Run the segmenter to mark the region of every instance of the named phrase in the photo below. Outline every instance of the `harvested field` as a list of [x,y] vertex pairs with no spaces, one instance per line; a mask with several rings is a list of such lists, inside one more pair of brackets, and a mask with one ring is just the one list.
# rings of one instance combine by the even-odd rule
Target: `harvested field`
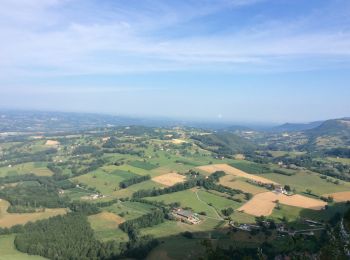
[[200,170],[207,171],[205,172],[213,173],[217,171],[223,171],[227,174],[230,174],[239,177],[241,177],[266,184],[279,184],[266,178],[247,173],[238,169],[233,167],[226,164],[214,164],[212,165],[211,165],[196,167]]
[[259,193],[266,192],[267,190],[261,187],[256,186],[252,184],[247,183],[246,181],[242,179],[242,180],[239,179],[234,176],[230,175],[225,175],[225,176],[220,178],[219,183],[224,186],[234,189],[242,190],[242,191],[250,193],[254,195]]
[[167,173],[169,174],[165,174],[152,178],[153,181],[161,184],[167,186],[171,186],[175,184],[180,183],[185,181],[186,177],[177,173]]
[[42,212],[30,213],[22,213],[24,214],[16,213],[12,214],[7,212],[7,208],[9,207],[9,203],[6,201],[0,199],[0,227],[11,227],[18,224],[25,224],[28,222],[33,222],[38,220],[45,219],[55,216],[59,215],[63,215],[67,213],[67,210],[63,208],[51,209],[44,209],[46,210]]
[[254,196],[254,197],[241,207],[238,210],[254,216],[267,216],[271,215],[274,208],[277,200],[279,203],[291,206],[310,209],[316,210],[320,210],[324,208],[327,204],[327,203],[323,201],[310,198],[300,195],[296,195],[288,196],[283,194],[271,192],[263,192],[265,193],[260,193]]
[[60,144],[58,141],[54,140],[47,140],[45,144],[47,146],[56,146]]
[[186,142],[186,141],[179,139],[172,139],[172,143],[177,144],[187,143]]
[[345,191],[343,192],[339,192],[327,194],[321,195],[324,197],[333,197],[334,201],[337,202],[343,202],[350,201],[350,191]]
[[244,160],[245,158],[246,157],[242,154],[237,154],[233,157],[237,160]]
[[105,211],[95,215],[89,216],[89,220],[93,222],[101,222],[108,225],[109,228],[117,228],[119,224],[125,222],[125,219],[113,213]]

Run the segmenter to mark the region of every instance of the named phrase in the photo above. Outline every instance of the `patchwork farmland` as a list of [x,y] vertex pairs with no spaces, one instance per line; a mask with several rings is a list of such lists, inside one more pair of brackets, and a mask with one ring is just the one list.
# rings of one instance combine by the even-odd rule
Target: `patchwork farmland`
[[[188,251],[194,256],[203,257],[206,252],[201,243],[208,239],[228,248],[232,245],[253,248],[278,236],[277,226],[289,229],[306,228],[303,219],[327,222],[338,212],[342,214],[350,207],[347,203],[350,189],[350,182],[323,175],[306,168],[287,168],[272,159],[264,164],[250,161],[246,155],[219,156],[212,151],[217,147],[206,147],[192,136],[211,136],[198,130],[155,128],[146,129],[120,127],[110,131],[103,130],[87,131],[83,134],[30,138],[22,144],[17,142],[0,144],[0,148],[10,154],[15,151],[29,157],[18,162],[14,160],[0,166],[0,232],[9,232],[18,225],[23,225],[24,231],[31,228],[26,223],[43,223],[60,222],[72,231],[82,228],[79,233],[90,232],[88,237],[100,245],[107,245],[122,251],[140,238],[153,245],[149,250],[148,260],[159,256],[173,259],[188,258]],[[263,228],[258,228],[258,234],[247,229],[261,225],[261,220],[276,224],[275,228],[266,233]],[[0,238],[15,247],[15,237],[22,237],[22,233],[14,234],[0,233]],[[176,208],[190,215],[194,222],[186,221],[186,217],[174,218],[172,214]],[[189,251],[177,250],[188,245]],[[6,250],[1,248],[0,254],[6,255]],[[273,156],[286,155],[280,151]],[[280,245],[272,245],[276,250]],[[46,143],[47,140],[58,141]]]

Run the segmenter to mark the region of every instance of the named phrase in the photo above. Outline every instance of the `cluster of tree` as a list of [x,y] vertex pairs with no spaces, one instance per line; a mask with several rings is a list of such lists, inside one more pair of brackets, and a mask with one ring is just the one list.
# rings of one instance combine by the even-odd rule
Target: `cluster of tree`
[[91,154],[95,154],[95,153],[99,152],[99,148],[98,146],[90,145],[82,145],[78,146],[73,150],[72,154],[74,155]]
[[144,189],[134,192],[132,196],[134,198],[153,197],[176,192],[185,190],[190,189],[196,186],[197,186],[197,180],[190,180],[183,183],[179,183],[172,186],[160,189],[154,189],[144,190]]
[[230,207],[228,208],[222,209],[221,211],[224,216],[230,216],[234,211],[234,209]]
[[25,226],[24,232],[17,235],[14,242],[16,247],[19,251],[34,255],[38,255],[53,259],[90,259],[95,258],[100,255],[101,245],[95,238],[94,233],[89,224],[86,217],[80,214],[70,214],[66,216],[58,216],[47,220],[39,221],[34,224]]
[[273,172],[279,174],[287,176],[291,176],[295,175],[295,173],[284,171],[286,170],[278,169],[274,169]]
[[23,153],[16,151],[12,153],[2,156],[2,162],[0,163],[0,167],[2,167],[6,166],[10,164],[13,165],[25,163],[30,162],[35,162],[50,161],[53,155],[57,153],[57,149],[53,148],[51,148],[46,150],[33,153],[26,153],[28,152]]
[[138,218],[126,221],[119,225],[120,228],[125,232],[126,232],[131,240],[135,239],[138,235],[139,230],[140,228],[151,227],[159,224],[164,222],[165,218],[165,214],[162,210],[158,210],[158,209],[153,211]]
[[340,147],[339,148],[335,148],[331,149],[325,151],[325,155],[330,156],[340,157],[345,158],[350,158],[350,148],[346,148]]
[[336,162],[331,162],[323,161],[315,159],[310,155],[301,155],[303,156],[292,157],[284,156],[273,159],[276,161],[282,161],[286,165],[295,165],[299,167],[303,167],[321,174],[329,176],[343,180],[350,181],[350,166],[348,165]]
[[192,136],[192,139],[196,140],[198,145],[202,148],[209,150],[216,153],[220,155],[231,155],[239,153],[250,153],[256,149],[254,144],[248,140],[231,133],[227,132],[220,132],[215,134],[205,135],[200,135]]
[[61,175],[62,173],[62,169],[54,164],[54,163],[51,162],[47,164],[47,168],[53,172],[53,173],[57,175]]
[[119,183],[120,188],[122,188],[123,189],[135,184],[143,182],[151,179],[150,175],[146,175],[144,176],[134,177],[130,179],[125,180]]
[[19,184],[14,187],[6,187],[0,190],[0,197],[10,202],[11,206],[23,206],[35,208],[40,207],[52,208],[67,207],[69,200],[65,197],[60,197],[58,194],[55,186],[50,185],[49,181],[45,186],[39,183],[34,182],[29,185],[28,183]]
[[242,191],[223,186],[219,184],[214,183],[214,180],[217,180],[226,173],[221,172],[217,172],[213,178],[206,179],[202,177],[194,179],[191,179],[185,182],[176,184],[172,186],[160,189],[139,190],[133,193],[132,197],[134,198],[153,197],[162,195],[176,192],[186,190],[193,188],[197,186],[202,187],[208,190],[214,190],[219,192],[226,193],[232,196],[244,193]]
[[117,147],[120,142],[116,139],[118,138],[112,137],[111,137],[101,146],[104,148],[113,148]]
[[80,213],[86,215],[91,215],[96,214],[100,212],[100,208],[95,204],[81,201],[73,201],[68,204],[69,209],[73,212]]
[[100,167],[104,165],[105,163],[106,162],[102,159],[100,158],[95,160],[94,160],[90,162],[87,166],[82,169],[79,169],[79,167],[73,167],[71,170],[73,175],[75,176],[79,176],[90,172],[96,170]]
[[136,237],[135,239],[128,242],[119,243],[115,241],[101,242],[96,239],[93,231],[90,226],[85,215],[77,213],[70,213],[64,216],[58,216],[45,220],[38,221],[34,223],[30,222],[24,225],[17,225],[10,228],[0,228],[0,235],[13,233],[17,234],[14,242],[16,247],[19,251],[33,255],[39,255],[51,259],[103,259],[101,260],[128,258],[144,259],[151,250],[160,243],[151,236]]
[[227,174],[223,171],[217,171],[215,172],[208,177],[208,179],[209,181],[218,182],[220,178],[226,175]]
[[134,155],[139,157],[143,157],[145,153],[143,150],[136,150],[128,148],[122,149],[123,148],[120,148],[116,149],[111,149],[113,150],[107,149],[103,149],[103,152],[106,153],[116,153],[123,154]]

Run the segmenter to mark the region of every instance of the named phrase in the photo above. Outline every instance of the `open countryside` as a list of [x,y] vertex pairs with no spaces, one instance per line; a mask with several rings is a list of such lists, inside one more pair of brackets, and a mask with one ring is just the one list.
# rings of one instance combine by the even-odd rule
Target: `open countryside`
[[0,0],[0,260],[314,260],[350,260],[350,0],[38,0]]
[[[255,145],[256,153],[255,157],[242,156],[246,144],[242,144],[239,159],[235,153],[218,156],[217,145],[211,146],[209,139],[244,138],[244,133],[209,133],[200,129],[172,128],[159,128],[131,126],[114,128],[107,130],[87,130],[80,134],[70,135],[59,133],[47,140],[57,140],[54,148],[46,145],[45,135],[40,139],[28,137],[21,143],[8,141],[1,144],[1,148],[7,158],[1,169],[0,188],[1,203],[0,228],[10,228],[20,224],[27,228],[26,223],[47,219],[68,226],[77,221],[83,223],[85,232],[91,232],[92,243],[113,243],[115,248],[132,243],[134,232],[139,239],[149,239],[147,243],[164,242],[152,246],[148,258],[163,255],[170,259],[185,257],[189,251],[175,251],[174,238],[179,245],[190,242],[197,245],[191,251],[193,255],[203,256],[206,248],[200,245],[201,241],[213,237],[225,245],[238,240],[252,247],[266,240],[278,249],[280,245],[274,244],[272,238],[285,234],[294,237],[304,230],[324,230],[324,226],[337,212],[342,214],[350,207],[349,202],[350,183],[346,172],[327,175],[319,168],[302,164],[305,153],[272,152],[272,157],[261,157],[258,140]],[[329,165],[330,160],[327,154],[327,158],[317,157],[317,161]],[[266,236],[263,225],[276,225]],[[19,158],[11,155],[20,151],[30,151]],[[171,142],[175,136],[184,142]],[[313,221],[321,226],[313,228]],[[70,226],[73,233],[78,227]],[[263,158],[265,163],[257,162]],[[22,249],[16,243],[15,248]],[[41,255],[50,258],[48,254]]]

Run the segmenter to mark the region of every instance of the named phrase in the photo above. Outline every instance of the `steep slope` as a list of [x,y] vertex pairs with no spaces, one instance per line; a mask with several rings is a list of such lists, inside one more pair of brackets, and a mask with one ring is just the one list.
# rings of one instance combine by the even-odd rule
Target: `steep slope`
[[350,118],[344,118],[340,119],[335,119],[326,121],[316,128],[305,131],[305,134],[309,136],[310,140],[309,144],[310,144],[319,148],[347,147],[350,147]]
[[197,135],[192,137],[192,139],[196,140],[198,145],[199,145],[205,149],[212,151],[221,155],[230,155],[240,153],[245,153],[252,152],[256,148],[255,144],[248,140],[244,138],[238,136],[232,133],[226,132],[220,132],[207,135]]

